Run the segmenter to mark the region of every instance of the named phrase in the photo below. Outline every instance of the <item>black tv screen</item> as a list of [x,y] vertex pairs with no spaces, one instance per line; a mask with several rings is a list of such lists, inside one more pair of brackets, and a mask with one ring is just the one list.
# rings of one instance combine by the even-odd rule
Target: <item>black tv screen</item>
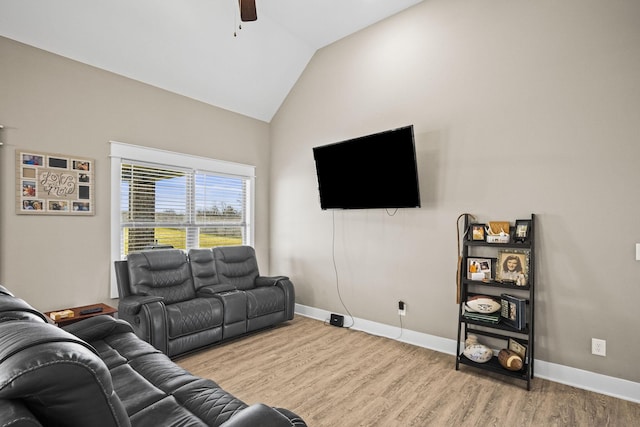
[[321,208],[327,209],[420,208],[420,199],[413,127],[411,125],[400,128],[313,148],[317,174]]

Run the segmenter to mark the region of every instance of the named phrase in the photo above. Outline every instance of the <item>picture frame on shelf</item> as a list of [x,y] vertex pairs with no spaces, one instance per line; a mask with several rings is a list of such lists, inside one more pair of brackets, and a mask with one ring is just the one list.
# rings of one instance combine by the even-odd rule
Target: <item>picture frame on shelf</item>
[[527,360],[526,359],[527,353],[527,346],[519,342],[513,338],[509,338],[508,341],[508,349],[513,351],[520,356],[523,361]]
[[501,320],[508,325],[519,330],[522,330],[526,328],[526,299],[507,294],[501,294]]
[[531,220],[527,219],[518,219],[515,223],[514,237],[514,241],[524,243],[530,241],[531,227]]
[[493,273],[495,269],[496,258],[474,257],[469,257],[467,260],[467,278],[470,280],[484,281],[488,281],[493,279]]
[[472,241],[485,241],[486,235],[485,228],[485,224],[475,223],[469,225],[469,240]]
[[495,280],[504,283],[512,283],[520,287],[524,287],[528,285],[529,269],[529,254],[527,251],[507,250],[502,250],[498,254],[496,273]]

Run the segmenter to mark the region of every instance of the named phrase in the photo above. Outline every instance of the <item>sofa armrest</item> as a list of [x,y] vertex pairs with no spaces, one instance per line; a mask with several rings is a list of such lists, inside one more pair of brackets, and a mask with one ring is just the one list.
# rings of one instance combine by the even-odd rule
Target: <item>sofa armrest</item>
[[165,354],[168,354],[168,328],[166,310],[163,298],[158,296],[131,296],[121,299],[118,306],[118,317],[131,325],[136,335],[143,340],[149,343]]
[[264,276],[258,276],[255,280],[254,284],[257,287],[273,286],[277,284],[279,282],[283,280],[289,280],[289,278],[285,276],[270,276],[272,277]]
[[163,298],[159,296],[149,296],[138,295],[134,296],[131,296],[120,299],[118,307],[118,311],[128,315],[137,315],[143,305],[152,303],[157,302],[162,302]]
[[272,277],[260,276],[256,278],[255,283],[256,287],[276,286],[283,290],[285,305],[285,320],[293,320],[295,309],[295,290],[293,284],[289,278],[285,276],[274,276]]
[[253,427],[257,426],[264,427],[282,427],[305,426],[304,422],[299,418],[292,420],[277,410],[266,405],[262,404],[254,404],[232,416],[229,420],[222,424],[221,427]]
[[218,284],[214,285],[210,285],[201,287],[197,292],[197,297],[211,297],[218,293],[232,291],[236,290],[237,288],[236,286],[229,284]]
[[[106,365],[92,346],[60,328],[47,324],[30,321],[0,322],[0,399],[19,401],[43,424],[49,426],[87,426],[91,425],[112,426],[126,426],[129,420],[125,409],[114,389],[111,375]],[[19,411],[26,415],[19,407],[14,407],[14,411]]]
[[24,404],[17,400],[0,399],[0,426],[23,427],[42,427],[42,425],[34,415],[29,410]]

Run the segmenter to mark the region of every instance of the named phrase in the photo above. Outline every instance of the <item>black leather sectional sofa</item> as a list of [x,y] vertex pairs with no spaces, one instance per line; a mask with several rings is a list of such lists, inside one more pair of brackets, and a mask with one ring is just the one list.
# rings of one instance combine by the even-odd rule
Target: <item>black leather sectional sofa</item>
[[61,426],[72,427],[170,427],[174,426],[191,427],[217,426],[228,427],[302,427],[306,425],[296,414],[284,409],[277,409],[261,404],[247,405],[222,389],[213,381],[194,376],[174,363],[165,355],[136,336],[128,323],[103,315],[77,322],[62,329],[48,322],[47,318],[24,301],[15,297],[5,288],[0,285],[0,426],[23,427]]
[[128,254],[127,261],[116,261],[115,265],[119,294],[119,317],[130,323],[138,336],[172,358],[206,346],[293,319],[295,300],[294,288],[289,278],[282,276],[270,277],[260,276],[254,248],[248,246],[228,246],[209,249],[193,249],[186,253],[177,249],[156,249]]

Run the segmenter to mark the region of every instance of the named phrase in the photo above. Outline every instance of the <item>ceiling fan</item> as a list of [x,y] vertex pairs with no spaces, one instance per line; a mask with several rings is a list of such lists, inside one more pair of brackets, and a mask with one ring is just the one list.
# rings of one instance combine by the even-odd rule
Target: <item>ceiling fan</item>
[[256,21],[257,19],[256,5],[255,0],[237,0],[239,1],[241,21],[245,22],[250,21]]

